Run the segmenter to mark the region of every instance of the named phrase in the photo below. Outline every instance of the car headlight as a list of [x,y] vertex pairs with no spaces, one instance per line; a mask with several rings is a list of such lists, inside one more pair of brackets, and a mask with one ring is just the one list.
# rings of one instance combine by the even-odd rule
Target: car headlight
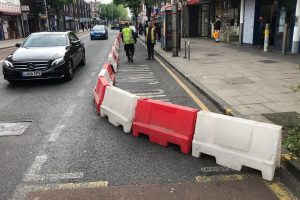
[[6,60],[4,60],[3,65],[3,67],[10,68],[10,69],[14,69],[13,65],[10,61]]
[[59,66],[65,64],[65,62],[64,58],[59,58],[55,60],[54,60],[51,65],[52,66]]

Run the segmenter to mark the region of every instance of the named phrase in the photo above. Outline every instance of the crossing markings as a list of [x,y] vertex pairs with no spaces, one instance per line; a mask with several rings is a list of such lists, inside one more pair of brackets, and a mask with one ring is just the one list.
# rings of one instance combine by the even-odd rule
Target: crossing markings
[[83,97],[85,92],[85,90],[83,89],[81,90],[80,90],[77,96],[79,97]]
[[122,82],[133,83],[146,83],[150,85],[160,84],[159,83],[154,74],[149,67],[144,67],[140,68],[129,66],[131,67],[122,66],[123,68],[119,70],[118,69],[118,73],[117,82],[122,83]]
[[156,100],[167,102],[171,102],[170,101],[167,97],[166,99],[167,96],[164,91],[165,90],[159,89],[155,89],[151,90],[129,90],[129,92],[136,95],[141,97],[150,98]]
[[284,186],[284,184],[278,181],[274,181],[270,182],[270,181],[263,180],[259,177],[255,175],[240,175],[237,174],[233,175],[223,175],[203,176],[198,176],[196,177],[196,181],[202,183],[216,181],[241,181],[247,179],[254,178],[260,180],[264,181],[263,182],[276,197],[281,200],[294,200],[298,199]]
[[62,117],[70,117],[73,113],[75,109],[76,105],[74,104],[72,105],[69,106],[69,107]]
[[50,135],[49,139],[48,140],[49,142],[53,142],[56,141],[57,137],[58,138],[65,126],[66,125],[57,125],[54,129]]

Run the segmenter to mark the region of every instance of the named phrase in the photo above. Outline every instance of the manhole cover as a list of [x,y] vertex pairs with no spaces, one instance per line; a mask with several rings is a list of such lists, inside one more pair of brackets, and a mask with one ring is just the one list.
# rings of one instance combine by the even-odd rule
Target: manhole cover
[[232,85],[239,84],[252,84],[255,82],[247,78],[243,77],[234,77],[232,78],[223,79],[224,81]]
[[220,56],[220,54],[205,54],[208,56]]
[[260,62],[265,63],[276,63],[280,61],[272,60],[260,60]]
[[22,135],[29,126],[30,126],[31,122],[0,122],[0,136],[11,136]]

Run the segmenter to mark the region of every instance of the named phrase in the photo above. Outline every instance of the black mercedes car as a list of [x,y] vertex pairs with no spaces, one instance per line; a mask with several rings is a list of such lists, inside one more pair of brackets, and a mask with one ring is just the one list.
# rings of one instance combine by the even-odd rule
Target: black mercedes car
[[18,43],[15,45],[19,48],[5,59],[3,63],[3,70],[4,78],[9,82],[13,82],[17,80],[48,79],[57,78],[64,78],[70,81],[73,77],[73,70],[79,65],[85,65],[85,50],[84,45],[80,39],[72,32],[41,32],[39,33],[32,33],[22,44]]

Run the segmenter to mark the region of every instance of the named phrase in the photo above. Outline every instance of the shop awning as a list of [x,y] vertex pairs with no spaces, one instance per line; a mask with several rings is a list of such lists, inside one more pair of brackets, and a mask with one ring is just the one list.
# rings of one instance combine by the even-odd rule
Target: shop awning
[[11,15],[21,15],[21,10],[20,5],[11,4],[7,3],[1,3],[0,1],[0,12],[3,12],[4,14]]

